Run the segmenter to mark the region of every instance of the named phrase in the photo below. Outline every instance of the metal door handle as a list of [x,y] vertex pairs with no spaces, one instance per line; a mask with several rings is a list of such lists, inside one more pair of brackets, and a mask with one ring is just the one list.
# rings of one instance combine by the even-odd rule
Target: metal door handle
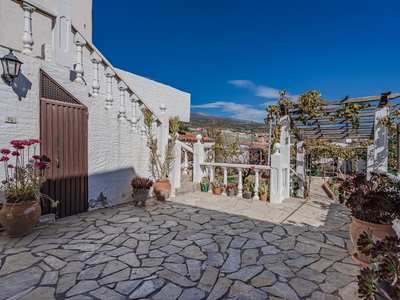
[[56,167],[59,167],[59,161],[60,160],[56,159]]

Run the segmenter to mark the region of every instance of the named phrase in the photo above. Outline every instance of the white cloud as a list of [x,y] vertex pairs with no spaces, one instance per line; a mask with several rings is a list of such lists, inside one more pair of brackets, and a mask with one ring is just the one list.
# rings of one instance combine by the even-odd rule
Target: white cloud
[[235,118],[256,122],[263,123],[264,118],[266,117],[266,112],[265,107],[262,109],[258,109],[246,104],[240,104],[229,102],[218,101],[218,102],[209,103],[198,105],[192,105],[191,108],[220,108],[222,112],[229,113],[229,116]]
[[255,86],[255,85],[252,81],[246,80],[231,80],[227,82],[239,88],[254,88]]

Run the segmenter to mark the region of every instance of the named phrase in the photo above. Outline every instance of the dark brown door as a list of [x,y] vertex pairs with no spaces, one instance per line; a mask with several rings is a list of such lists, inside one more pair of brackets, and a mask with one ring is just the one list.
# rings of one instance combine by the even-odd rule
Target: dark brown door
[[60,203],[57,208],[51,208],[48,201],[44,201],[44,205],[42,205],[42,214],[55,213],[57,218],[65,217],[87,211],[88,205],[88,164],[87,160],[88,152],[87,132],[88,126],[88,121],[87,108],[55,82],[46,73],[42,72],[42,84],[40,106],[41,128],[41,154],[48,164],[45,174],[47,181],[43,187],[42,192]]

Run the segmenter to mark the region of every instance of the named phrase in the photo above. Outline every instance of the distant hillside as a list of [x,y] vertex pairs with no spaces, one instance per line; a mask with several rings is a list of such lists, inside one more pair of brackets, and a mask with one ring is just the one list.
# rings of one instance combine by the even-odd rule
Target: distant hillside
[[216,127],[225,130],[229,130],[233,132],[248,133],[252,132],[256,134],[261,133],[267,133],[269,127],[264,123],[257,123],[239,119],[228,117],[222,117],[204,114],[204,113],[191,112],[190,117],[190,122],[184,122],[188,127],[192,129],[199,128],[205,128],[209,127],[212,121],[216,122]]

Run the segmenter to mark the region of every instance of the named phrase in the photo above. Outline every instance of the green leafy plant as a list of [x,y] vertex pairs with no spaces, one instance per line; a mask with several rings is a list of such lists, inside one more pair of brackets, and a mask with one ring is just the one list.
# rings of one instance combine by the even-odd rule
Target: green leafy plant
[[169,119],[169,125],[170,137],[171,137],[165,150],[165,156],[163,160],[159,154],[158,143],[156,136],[153,129],[153,125],[155,121],[153,114],[150,109],[146,108],[142,110],[144,117],[144,123],[146,131],[147,140],[147,144],[150,150],[150,164],[149,168],[152,175],[158,180],[166,180],[171,169],[175,158],[174,151],[174,146],[176,142],[178,134],[180,122],[178,117],[173,117]]
[[298,103],[299,113],[300,114],[299,119],[305,126],[310,124],[308,120],[313,118],[320,117],[324,115],[324,105],[327,101],[322,97],[320,92],[315,90],[311,90],[299,96],[297,100]]
[[210,179],[207,177],[203,177],[200,183],[201,188],[202,187],[205,187],[210,185]]
[[344,118],[349,119],[354,129],[358,129],[360,125],[359,120],[360,120],[359,111],[363,109],[365,109],[371,107],[371,103],[361,102],[355,102],[351,103],[347,103],[340,108],[338,109],[336,113],[330,116],[330,120],[332,121],[338,118]]
[[223,187],[223,183],[217,180],[215,180],[211,182],[211,184],[213,187],[214,188],[221,188]]

